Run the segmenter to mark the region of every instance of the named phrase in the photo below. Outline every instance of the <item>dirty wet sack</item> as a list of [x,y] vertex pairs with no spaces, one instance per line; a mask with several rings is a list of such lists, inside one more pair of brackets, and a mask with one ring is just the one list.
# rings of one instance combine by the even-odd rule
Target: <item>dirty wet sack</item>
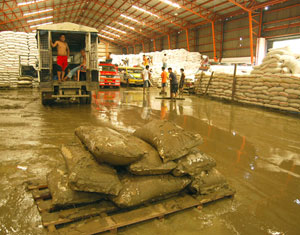
[[52,198],[52,205],[55,207],[64,207],[77,204],[95,202],[102,199],[103,195],[95,193],[84,192],[80,192],[72,190],[69,186],[68,183],[68,177],[67,170],[65,166],[54,169],[47,175],[47,182]]
[[99,164],[92,156],[83,146],[79,145],[69,145],[65,146],[62,146],[62,153],[66,162],[69,174],[69,184],[71,189],[79,191],[94,192],[110,195],[118,195],[118,194],[122,187],[116,171],[110,166],[103,163]]
[[83,143],[93,155],[98,162],[105,162],[112,165],[117,166],[128,165],[133,162],[139,159],[144,155],[144,151],[141,146],[142,141],[138,138],[132,135],[128,134],[123,134],[121,133],[106,127],[97,127],[81,126],[75,130],[75,133]]
[[200,173],[200,174],[193,177],[192,182],[189,187],[194,193],[202,194],[203,195],[212,193],[217,191],[221,191],[222,189],[226,189],[230,188],[225,178],[217,169],[213,168],[212,170],[208,171],[204,171]]
[[167,196],[173,194],[177,193],[182,190],[190,183],[190,179],[187,177],[176,177],[169,175],[145,176],[135,176],[127,174],[121,176],[122,189],[117,197],[111,197],[111,200],[119,207],[123,208],[135,206],[142,204],[146,202],[157,200]]
[[197,175],[201,173],[203,171],[208,171],[212,169],[212,168],[216,166],[216,163],[214,159],[206,154],[201,152],[198,148],[193,148],[189,154],[181,158],[177,161],[177,167],[172,171],[173,175],[177,176],[181,176],[187,174],[191,176]]
[[202,143],[202,139],[200,135],[187,131],[173,123],[165,120],[155,120],[150,122],[142,127],[136,130],[134,135],[142,139],[150,144],[158,150],[159,154],[163,160],[165,162],[183,157],[184,155],[188,154],[191,149],[201,144]]
[[171,161],[164,163],[162,161],[156,149],[155,149],[150,145],[144,141],[143,146],[144,151],[145,149],[145,155],[139,160],[131,164],[128,168],[128,169],[132,174],[139,175],[153,175],[166,174],[173,170],[177,165],[175,162]]

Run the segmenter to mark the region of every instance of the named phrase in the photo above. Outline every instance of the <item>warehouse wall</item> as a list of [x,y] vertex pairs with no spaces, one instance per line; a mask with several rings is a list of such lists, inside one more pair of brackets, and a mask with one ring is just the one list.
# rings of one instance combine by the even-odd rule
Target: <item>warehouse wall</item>
[[[215,22],[215,30],[217,58],[250,57],[249,17],[247,13],[245,11],[245,14]],[[272,6],[267,11],[263,10],[262,13],[262,26],[261,36],[268,39],[280,36],[298,35],[300,38],[300,5],[298,0],[290,0],[283,3]],[[210,57],[213,58],[214,54],[212,36],[212,28],[210,23],[195,28],[189,29],[189,39],[190,51],[197,51]],[[187,49],[186,35],[185,30],[184,30],[170,34],[171,49],[178,49],[182,48]],[[168,49],[168,36],[164,36],[156,39],[156,50],[160,51],[164,49]],[[253,52],[255,57],[257,35],[259,35],[259,28],[257,23],[253,22]],[[154,51],[153,41],[149,41],[145,42],[145,52],[149,52]],[[258,11],[252,16],[255,21],[259,22],[260,18],[260,11]],[[141,51],[135,51],[138,53]]]
[[98,43],[98,58],[105,57],[106,57],[106,52],[112,52],[112,54],[122,54],[122,48],[120,46],[107,41],[100,39],[100,43]]

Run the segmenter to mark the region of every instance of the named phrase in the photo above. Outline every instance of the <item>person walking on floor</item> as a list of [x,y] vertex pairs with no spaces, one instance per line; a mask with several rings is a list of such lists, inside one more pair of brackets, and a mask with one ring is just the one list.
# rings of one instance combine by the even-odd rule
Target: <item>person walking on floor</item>
[[170,82],[171,82],[171,97],[172,101],[175,96],[175,101],[176,101],[178,89],[178,83],[176,75],[172,72],[172,68],[169,67],[168,69]]
[[146,87],[149,92],[150,82],[149,82],[151,75],[149,69],[149,65],[146,65],[146,66],[142,73],[143,83],[143,90],[144,94],[145,92]]
[[162,59],[162,60],[163,65],[161,65],[165,68],[167,68],[167,56],[165,53]]
[[182,68],[179,70],[181,71],[181,75],[179,85],[179,94],[182,95],[183,94],[183,90],[185,78],[184,69]]
[[165,70],[165,67],[162,67],[161,80],[162,78],[162,88],[161,93],[162,95],[166,95],[166,91],[167,79],[168,74],[167,73]]

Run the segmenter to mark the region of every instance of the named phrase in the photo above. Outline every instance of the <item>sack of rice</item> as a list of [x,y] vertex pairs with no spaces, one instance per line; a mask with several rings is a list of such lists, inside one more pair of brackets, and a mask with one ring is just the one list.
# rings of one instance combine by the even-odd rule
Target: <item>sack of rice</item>
[[162,199],[173,194],[177,193],[185,188],[191,181],[188,177],[176,177],[169,175],[145,176],[134,176],[127,174],[120,176],[122,185],[122,189],[118,196],[109,198],[119,207],[124,208],[139,205],[151,201]]
[[142,139],[150,144],[156,148],[164,162],[166,162],[180,158],[185,155],[188,154],[191,149],[201,144],[202,143],[202,139],[200,135],[196,134],[186,131],[182,128],[171,122],[163,120],[154,120],[138,129],[137,129],[134,135]]
[[188,187],[192,190],[191,191],[199,194],[203,194],[203,195],[212,193],[220,190],[224,188],[228,189],[229,187],[228,183],[227,183],[225,178],[219,171],[214,168],[210,171],[204,171],[202,172],[198,175],[194,177],[190,186]]
[[177,167],[172,171],[173,175],[177,176],[181,176],[187,174],[191,176],[193,176],[199,174],[203,171],[207,171],[212,169],[212,168],[216,166],[216,163],[214,159],[206,154],[201,152],[199,149],[195,148],[187,155],[179,159],[177,163]]
[[71,189],[79,191],[94,192],[111,195],[118,195],[118,194],[122,187],[116,171],[116,170],[109,166],[104,164],[100,164],[94,160],[90,153],[81,146],[67,145],[69,146],[62,146],[62,153],[64,157],[68,170],[69,176],[69,184]]
[[84,192],[80,192],[72,190],[69,186],[68,183],[68,178],[67,169],[63,166],[52,170],[47,176],[47,181],[48,187],[51,193],[52,199],[52,205],[55,207],[59,207],[72,205],[84,203],[95,202],[102,199],[103,195],[95,193]]
[[145,154],[144,150],[141,146],[143,145],[143,141],[136,137],[128,134],[123,134],[121,133],[106,127],[83,126],[76,128],[75,133],[79,138],[82,142],[89,150],[93,155],[97,161],[101,162],[105,162],[114,165],[127,165],[138,160]]
[[168,173],[174,169],[177,165],[175,162],[171,161],[164,163],[162,161],[156,149],[155,149],[150,145],[145,142],[144,141],[143,147],[145,151],[145,155],[139,160],[129,165],[128,169],[132,174],[139,175],[151,175],[164,174]]

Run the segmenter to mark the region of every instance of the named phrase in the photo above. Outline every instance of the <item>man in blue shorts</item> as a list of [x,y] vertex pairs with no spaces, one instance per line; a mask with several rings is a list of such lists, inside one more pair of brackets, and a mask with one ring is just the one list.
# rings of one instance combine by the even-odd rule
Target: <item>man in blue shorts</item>
[[173,100],[174,96],[175,98],[175,102],[176,100],[178,89],[178,83],[176,75],[172,72],[172,68],[168,68],[170,82],[171,84],[171,99]]

